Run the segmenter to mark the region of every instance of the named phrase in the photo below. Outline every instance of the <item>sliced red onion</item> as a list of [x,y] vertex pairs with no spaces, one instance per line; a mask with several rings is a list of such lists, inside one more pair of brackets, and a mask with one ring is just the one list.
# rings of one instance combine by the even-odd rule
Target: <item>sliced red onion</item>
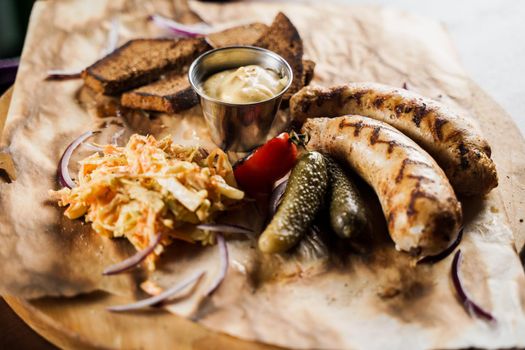
[[118,146],[118,141],[120,137],[124,134],[125,130],[123,127],[122,129],[114,133],[111,138],[111,143],[116,146]]
[[103,56],[105,56],[111,53],[117,48],[119,37],[119,21],[117,18],[113,18],[111,22],[111,25],[108,36],[108,40],[107,45],[103,52]]
[[427,256],[420,259],[417,263],[420,264],[434,264],[442,260],[451,254],[460,243],[462,239],[463,233],[463,228],[461,228],[455,240],[451,245],[441,252],[435,255]]
[[70,175],[68,167],[73,151],[87,139],[97,132],[89,131],[83,133],[68,146],[62,156],[59,162],[58,175],[59,183],[64,187],[73,188],[77,186],[72,179]]
[[226,275],[229,265],[228,249],[224,238],[221,234],[217,234],[217,245],[219,250],[220,262],[220,268],[219,273],[206,293],[206,297],[207,296],[211,295],[220,285],[224,279]]
[[4,59],[0,60],[0,85],[10,85],[14,83],[18,69],[19,65],[19,58],[13,58],[11,59]]
[[212,31],[210,26],[203,23],[196,24],[190,25],[186,25],[165,17],[155,14],[150,17],[154,24],[162,28],[165,28],[170,30],[174,33],[181,36],[190,37],[194,37],[208,35]]
[[207,158],[209,155],[209,153],[205,148],[199,147],[198,150],[200,154],[203,158]]
[[93,151],[98,152],[102,152],[104,150],[103,147],[98,146],[90,142],[86,142],[82,145],[86,148]]
[[120,262],[110,266],[105,269],[102,274],[105,275],[112,275],[120,273],[128,270],[138,265],[150,255],[161,241],[162,236],[161,234],[157,234],[148,247],[140,251],[138,251],[132,256]]
[[475,315],[481,318],[491,322],[495,322],[497,320],[490,313],[486,311],[478,305],[468,297],[463,286],[459,275],[459,271],[461,255],[461,250],[458,250],[455,255],[452,263],[451,272],[453,284],[460,300],[462,304],[466,310],[470,315]]
[[62,80],[77,79],[81,77],[82,70],[48,70],[47,72],[47,76],[45,80]]
[[197,229],[214,232],[227,233],[238,233],[242,234],[251,235],[255,232],[252,232],[254,231],[241,226],[230,224],[200,224],[196,226]]
[[189,278],[167,289],[163,292],[155,296],[141,300],[137,302],[123,305],[113,306],[107,308],[108,311],[117,312],[121,312],[141,309],[157,305],[174,296],[182,291],[189,286],[198,282],[205,273],[205,271],[199,271],[193,275]]
[[282,200],[285,191],[287,186],[288,180],[284,180],[286,181],[281,182],[273,191],[270,197],[269,204],[269,218],[273,217],[275,214]]

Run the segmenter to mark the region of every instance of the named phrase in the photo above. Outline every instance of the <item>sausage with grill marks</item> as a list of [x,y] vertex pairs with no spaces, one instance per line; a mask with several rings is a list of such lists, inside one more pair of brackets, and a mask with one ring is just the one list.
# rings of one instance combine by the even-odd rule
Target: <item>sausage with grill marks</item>
[[345,116],[336,118],[323,118],[307,119],[301,131],[309,133],[311,138],[307,145],[308,149],[326,153],[342,162],[346,162],[356,172],[374,189],[380,201],[387,222],[390,235],[398,249],[415,254],[432,255],[440,252],[449,246],[456,238],[460,228],[462,219],[461,206],[445,174],[432,157],[404,134],[387,124],[370,118],[359,116]]
[[446,173],[457,194],[476,195],[485,194],[497,186],[498,180],[495,165],[491,158],[491,150],[489,144],[483,137],[477,125],[469,118],[453,112],[442,104],[409,91],[374,83],[351,83],[330,88],[305,87],[293,96],[290,103],[290,110],[295,123],[301,125],[306,118],[321,117],[334,117],[347,114],[355,114],[370,117],[388,123],[406,134],[433,156]]

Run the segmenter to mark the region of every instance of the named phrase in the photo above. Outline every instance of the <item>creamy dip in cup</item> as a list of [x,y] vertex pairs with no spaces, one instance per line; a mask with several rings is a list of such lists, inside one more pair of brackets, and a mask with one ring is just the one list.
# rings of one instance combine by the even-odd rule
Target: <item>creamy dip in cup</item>
[[200,98],[200,102],[206,122],[210,130],[213,141],[223,149],[234,151],[248,151],[265,142],[266,138],[276,135],[268,135],[273,121],[278,110],[284,93],[288,90],[293,79],[292,69],[282,57],[271,51],[257,47],[245,46],[234,46],[221,48],[209,51],[197,58],[191,65],[188,73],[190,83]]

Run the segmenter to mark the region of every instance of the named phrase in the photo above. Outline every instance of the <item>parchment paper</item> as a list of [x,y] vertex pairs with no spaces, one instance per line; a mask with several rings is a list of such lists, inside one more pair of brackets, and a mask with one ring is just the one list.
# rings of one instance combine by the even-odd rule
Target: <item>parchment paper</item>
[[[450,282],[450,257],[433,266],[414,266],[407,255],[394,251],[372,193],[367,195],[374,216],[371,251],[362,255],[351,253],[304,261],[295,256],[265,257],[255,251],[253,239],[229,239],[231,268],[226,279],[211,300],[205,301],[198,313],[192,312],[201,300],[196,297],[168,308],[175,313],[190,315],[206,326],[238,337],[298,348],[332,348],[401,349],[477,347],[496,348],[525,346],[525,278],[513,245],[513,238],[502,209],[501,199],[496,188],[486,199],[474,198],[465,203],[465,237],[460,247],[464,255],[462,273],[469,294],[496,317],[498,323],[490,324],[469,316],[458,302]],[[147,15],[158,12],[169,16],[172,12],[171,1],[58,1],[37,3],[32,19],[5,131],[0,148],[12,154],[20,178],[13,183],[0,185],[0,252],[2,280],[0,292],[27,297],[50,295],[72,295],[99,289],[115,293],[131,292],[142,277],[137,274],[102,278],[99,271],[110,262],[122,259],[130,251],[125,243],[98,237],[85,225],[63,219],[59,210],[47,200],[47,189],[56,187],[56,166],[63,149],[80,133],[100,125],[102,121],[77,101],[80,82],[43,82],[47,68],[82,68],[98,57],[105,44],[110,21],[117,13],[121,24],[121,43],[132,37],[157,36],[163,34],[146,22]],[[314,5],[239,2],[226,5],[195,3],[191,4],[201,17],[211,23],[236,23],[251,20],[269,23],[278,10],[285,12],[298,28],[303,38],[306,55],[317,62],[315,84],[329,85],[350,81],[374,81],[400,86],[406,82],[409,88],[468,111],[471,103],[468,82],[445,32],[440,24],[416,16],[376,7],[347,7],[322,3]],[[133,114],[118,122],[127,127],[127,134],[137,131],[158,135],[172,133],[178,142],[210,145],[198,107],[174,117],[159,115],[149,119],[145,114]],[[201,266],[208,266],[208,276],[216,271],[216,248],[199,249],[177,245],[167,254],[153,280],[164,286]],[[250,224],[257,223],[255,210],[238,216],[250,217]]]

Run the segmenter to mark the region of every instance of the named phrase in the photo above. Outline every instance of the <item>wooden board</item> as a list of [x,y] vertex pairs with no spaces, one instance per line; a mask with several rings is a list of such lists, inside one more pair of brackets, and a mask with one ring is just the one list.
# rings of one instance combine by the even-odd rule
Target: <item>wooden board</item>
[[[226,335],[214,333],[195,323],[162,311],[154,312],[140,312],[122,315],[107,312],[104,307],[125,302],[122,298],[101,293],[72,298],[51,298],[29,301],[13,297],[5,297],[6,302],[33,329],[60,348],[89,349],[115,349],[119,348],[134,349],[142,348],[155,349],[173,349],[176,344],[176,349],[270,349],[275,348],[265,345],[246,342]],[[501,127],[492,132],[501,135],[495,139],[494,149],[498,160],[498,169],[501,176],[499,190],[503,195],[505,211],[508,217],[517,242],[521,248],[525,239],[525,224],[519,221],[525,216],[525,166],[525,152],[505,152],[511,147],[515,150],[525,150],[525,142],[514,122],[492,99],[472,82],[473,110],[481,118],[490,120]],[[5,119],[11,95],[11,89],[0,98],[0,126]]]

